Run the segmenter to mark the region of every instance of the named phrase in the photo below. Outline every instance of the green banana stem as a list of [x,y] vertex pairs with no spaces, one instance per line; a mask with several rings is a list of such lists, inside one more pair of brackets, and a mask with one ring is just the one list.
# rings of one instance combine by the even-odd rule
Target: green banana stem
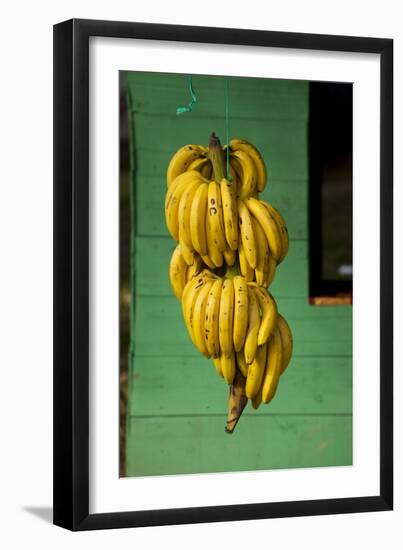
[[217,183],[220,183],[222,179],[227,177],[225,159],[224,152],[221,145],[220,139],[213,132],[210,137],[209,142],[209,157],[212,164],[213,170],[214,178]]
[[226,266],[225,277],[232,278],[241,274],[240,269],[239,262],[238,260],[231,266]]
[[227,421],[225,429],[225,433],[232,434],[247,403],[248,399],[245,394],[245,389],[246,379],[237,367],[234,380],[229,390],[228,412]]

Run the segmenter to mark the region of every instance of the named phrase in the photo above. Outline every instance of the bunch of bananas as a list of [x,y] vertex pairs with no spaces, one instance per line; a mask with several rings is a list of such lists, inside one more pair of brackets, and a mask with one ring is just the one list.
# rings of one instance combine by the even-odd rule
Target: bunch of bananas
[[172,256],[170,266],[170,280],[176,297],[182,300],[183,315],[190,337],[197,348],[206,358],[212,358],[217,372],[229,384],[233,384],[237,366],[246,379],[245,395],[252,400],[253,407],[257,408],[261,402],[267,403],[273,398],[280,376],[288,365],[292,350],[292,336],[288,324],[278,312],[276,303],[270,292],[255,282],[249,282],[241,275],[221,277],[206,269],[200,261],[189,267],[184,260],[178,244]]
[[[165,208],[166,221],[169,232],[178,243],[172,255],[169,271],[170,279],[175,296],[182,301],[183,316],[190,336],[194,344],[203,355],[212,359],[217,372],[231,386],[229,415],[226,430],[232,432],[248,398],[257,409],[261,402],[269,403],[275,395],[280,376],[288,365],[292,352],[292,334],[286,321],[278,312],[277,305],[268,288],[272,282],[278,265],[286,256],[289,244],[287,227],[280,213],[270,204],[258,199],[258,193],[266,187],[267,173],[263,158],[253,145],[244,140],[235,139],[230,142],[229,149],[221,147],[218,138],[212,134],[209,148],[189,144],[175,153],[168,166]],[[225,172],[225,154],[229,154],[229,178]]]

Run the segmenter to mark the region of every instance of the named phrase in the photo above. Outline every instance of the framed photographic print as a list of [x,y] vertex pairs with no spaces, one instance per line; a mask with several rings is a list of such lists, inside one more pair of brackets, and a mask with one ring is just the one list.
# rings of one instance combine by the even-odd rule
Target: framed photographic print
[[80,530],[388,510],[393,507],[393,318],[392,185],[393,41],[385,39],[99,21],[71,20],[54,26],[54,523],[68,529]]

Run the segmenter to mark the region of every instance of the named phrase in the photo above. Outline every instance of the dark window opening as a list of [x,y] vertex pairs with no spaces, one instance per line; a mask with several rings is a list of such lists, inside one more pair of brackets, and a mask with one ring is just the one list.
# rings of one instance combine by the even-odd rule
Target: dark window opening
[[314,304],[339,303],[352,303],[352,136],[352,110],[353,84],[312,82],[310,88],[309,141],[309,238],[310,302]]

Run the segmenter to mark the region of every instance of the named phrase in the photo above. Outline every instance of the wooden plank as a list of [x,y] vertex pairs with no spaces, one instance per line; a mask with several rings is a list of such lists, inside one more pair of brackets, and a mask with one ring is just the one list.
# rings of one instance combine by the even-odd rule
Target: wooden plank
[[246,410],[234,433],[230,436],[224,433],[225,416],[161,417],[151,417],[145,418],[133,417],[129,419],[127,445],[127,476],[136,476],[263,470],[276,469],[352,465],[352,416],[271,416],[246,415]]
[[[142,296],[172,296],[168,272],[169,261],[176,244],[171,237],[162,238],[144,237],[137,237],[135,241],[135,262],[136,294]],[[307,241],[291,241],[288,256],[284,262],[278,266],[271,290],[275,297],[308,297],[308,274]]]
[[[169,236],[166,226],[164,212],[164,203],[166,191],[165,175],[161,174],[157,176],[139,176],[136,180],[136,204],[137,236]],[[271,203],[281,212],[286,221],[291,239],[306,239],[308,235],[307,202],[307,186],[290,181],[278,181],[271,181],[264,191],[260,195],[262,199]]]
[[[306,120],[308,107],[307,96],[307,83],[303,82],[296,86],[294,82],[284,81],[267,80],[262,86],[254,86],[253,82],[243,87],[236,86],[234,82],[230,82],[229,99],[231,121],[234,117],[241,118],[256,118],[260,120],[273,119],[284,119]],[[166,80],[157,79],[159,81],[146,84],[130,82],[129,89],[132,111],[156,115],[174,115],[178,106],[187,105],[189,101],[189,94],[187,84],[177,78],[178,85],[166,86]],[[223,118],[225,102],[225,82],[220,79],[214,83],[207,81],[197,83],[197,93],[199,99],[191,114],[193,121],[203,117]]]
[[[307,144],[307,125],[305,121],[282,120],[260,123],[256,120],[233,118],[231,122],[231,134],[251,141],[260,151],[264,158],[270,174],[273,179],[306,179],[308,174],[307,156],[306,152]],[[224,141],[225,129],[224,119],[220,120],[207,117],[200,119],[196,125],[192,117],[159,116],[144,115],[140,113],[133,117],[132,130],[136,144],[137,158],[141,157],[143,150],[151,150],[155,156],[161,151],[160,160],[161,166],[166,168],[170,158],[178,148],[188,143],[194,143],[207,144],[208,138],[212,131],[216,132]]]
[[[273,94],[283,95],[288,93],[298,95],[304,97],[306,102],[308,97],[309,81],[286,79],[278,79],[231,76],[229,80],[230,91],[239,91],[248,92],[252,89],[262,93],[270,89]],[[177,90],[183,93],[185,99],[188,99],[188,75],[177,73],[163,73],[151,72],[131,71],[125,73],[125,78],[128,89],[130,93],[134,92],[138,86],[155,87],[162,87],[166,90]],[[194,88],[199,92],[201,90],[213,90],[221,93],[224,87],[223,76],[217,75],[208,75],[192,74]],[[307,109],[306,103],[300,109]]]
[[[130,382],[129,415],[151,416],[180,415],[224,414],[227,406],[228,386],[216,373],[211,361],[201,356],[187,358],[179,357],[134,357],[132,378]],[[261,406],[255,414],[352,414],[352,358],[315,358],[297,357],[292,359],[289,367],[282,377],[276,396],[268,406]],[[249,406],[249,412],[254,412]]]
[[[279,310],[289,322],[294,336],[294,348],[296,356],[350,356],[352,348],[352,306],[326,306],[321,307],[309,306],[306,299],[298,298],[278,298],[278,304]],[[158,297],[148,296],[136,298],[135,309],[134,344],[134,353],[142,355],[181,356],[197,356],[198,354],[188,334],[183,321],[180,303],[173,297]]]

